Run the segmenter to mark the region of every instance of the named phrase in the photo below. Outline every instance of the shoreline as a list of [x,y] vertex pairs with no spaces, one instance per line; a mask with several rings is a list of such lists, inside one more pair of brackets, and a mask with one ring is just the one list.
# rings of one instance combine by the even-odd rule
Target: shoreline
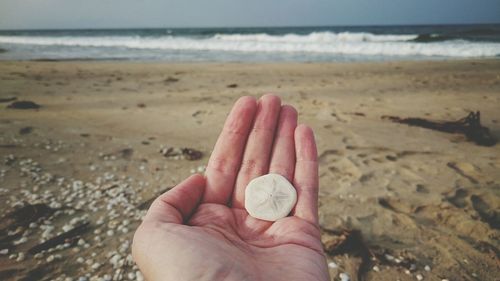
[[[364,60],[342,61],[262,61],[215,61],[179,61],[157,60],[126,59],[124,58],[104,58],[100,59],[94,58],[65,58],[59,59],[47,58],[25,59],[0,59],[0,63],[5,62],[74,62],[105,62],[113,63],[117,62],[130,63],[155,64],[159,63],[162,64],[264,64],[262,65],[269,64],[365,64],[388,63],[435,63],[458,62],[472,62],[495,61],[500,60],[500,53],[499,56],[474,58],[460,58],[456,57],[448,58],[409,59],[404,59],[392,58],[384,60]],[[0,49],[0,53],[4,52],[8,52],[8,49]]]

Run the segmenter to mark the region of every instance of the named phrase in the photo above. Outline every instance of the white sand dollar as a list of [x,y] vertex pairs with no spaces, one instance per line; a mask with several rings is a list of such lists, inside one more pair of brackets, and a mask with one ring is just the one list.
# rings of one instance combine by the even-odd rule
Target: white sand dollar
[[297,194],[293,185],[284,177],[278,174],[267,174],[253,179],[247,186],[245,192],[245,207],[248,213],[253,217],[264,220],[271,221],[275,221],[288,215],[296,203],[297,199]]

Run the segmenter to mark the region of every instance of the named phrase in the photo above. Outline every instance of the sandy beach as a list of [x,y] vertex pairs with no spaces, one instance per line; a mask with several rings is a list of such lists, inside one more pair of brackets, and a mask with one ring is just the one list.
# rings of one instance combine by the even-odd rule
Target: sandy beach
[[[234,101],[241,96],[274,93],[299,110],[299,122],[309,124],[316,133],[320,163],[320,222],[332,280],[340,280],[339,274],[347,273],[352,280],[500,280],[500,145],[480,146],[460,135],[395,123],[381,116],[413,117],[452,121],[465,117],[472,111],[481,111],[481,124],[489,128],[492,135],[500,140],[500,60],[457,60],[441,61],[354,63],[213,63],[193,64],[91,61],[0,61],[0,68],[0,237],[0,280],[143,280],[130,255],[131,238],[151,200],[192,173],[203,171],[224,120]],[[16,101],[31,101],[41,106],[37,109],[16,109],[7,107]]]

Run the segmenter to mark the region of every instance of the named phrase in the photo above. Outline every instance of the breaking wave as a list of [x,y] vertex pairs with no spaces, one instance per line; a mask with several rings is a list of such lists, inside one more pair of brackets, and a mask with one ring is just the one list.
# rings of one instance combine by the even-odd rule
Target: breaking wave
[[500,43],[494,42],[475,42],[464,40],[437,40],[432,36],[423,37],[417,34],[378,34],[358,32],[342,32],[336,33],[327,31],[325,32],[314,32],[302,35],[298,34],[272,35],[263,33],[247,34],[215,34],[208,36],[174,36],[170,35],[154,36],[120,36],[116,35],[104,36],[11,36],[0,36],[0,43],[9,44],[56,46],[133,49],[208,51],[256,52],[301,53],[305,55],[312,53],[339,55],[378,56],[430,56],[471,58],[476,57],[492,57],[500,55]]

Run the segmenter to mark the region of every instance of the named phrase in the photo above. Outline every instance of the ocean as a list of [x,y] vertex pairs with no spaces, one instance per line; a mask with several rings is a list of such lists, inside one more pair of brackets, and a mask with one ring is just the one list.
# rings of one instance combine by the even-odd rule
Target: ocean
[[175,28],[129,29],[63,30],[42,30],[0,31],[0,60],[120,60],[143,61],[200,62],[263,62],[298,61],[303,62],[413,60],[444,60],[470,58],[485,58],[500,57],[500,24],[483,25],[392,26],[296,27],[222,28]]

